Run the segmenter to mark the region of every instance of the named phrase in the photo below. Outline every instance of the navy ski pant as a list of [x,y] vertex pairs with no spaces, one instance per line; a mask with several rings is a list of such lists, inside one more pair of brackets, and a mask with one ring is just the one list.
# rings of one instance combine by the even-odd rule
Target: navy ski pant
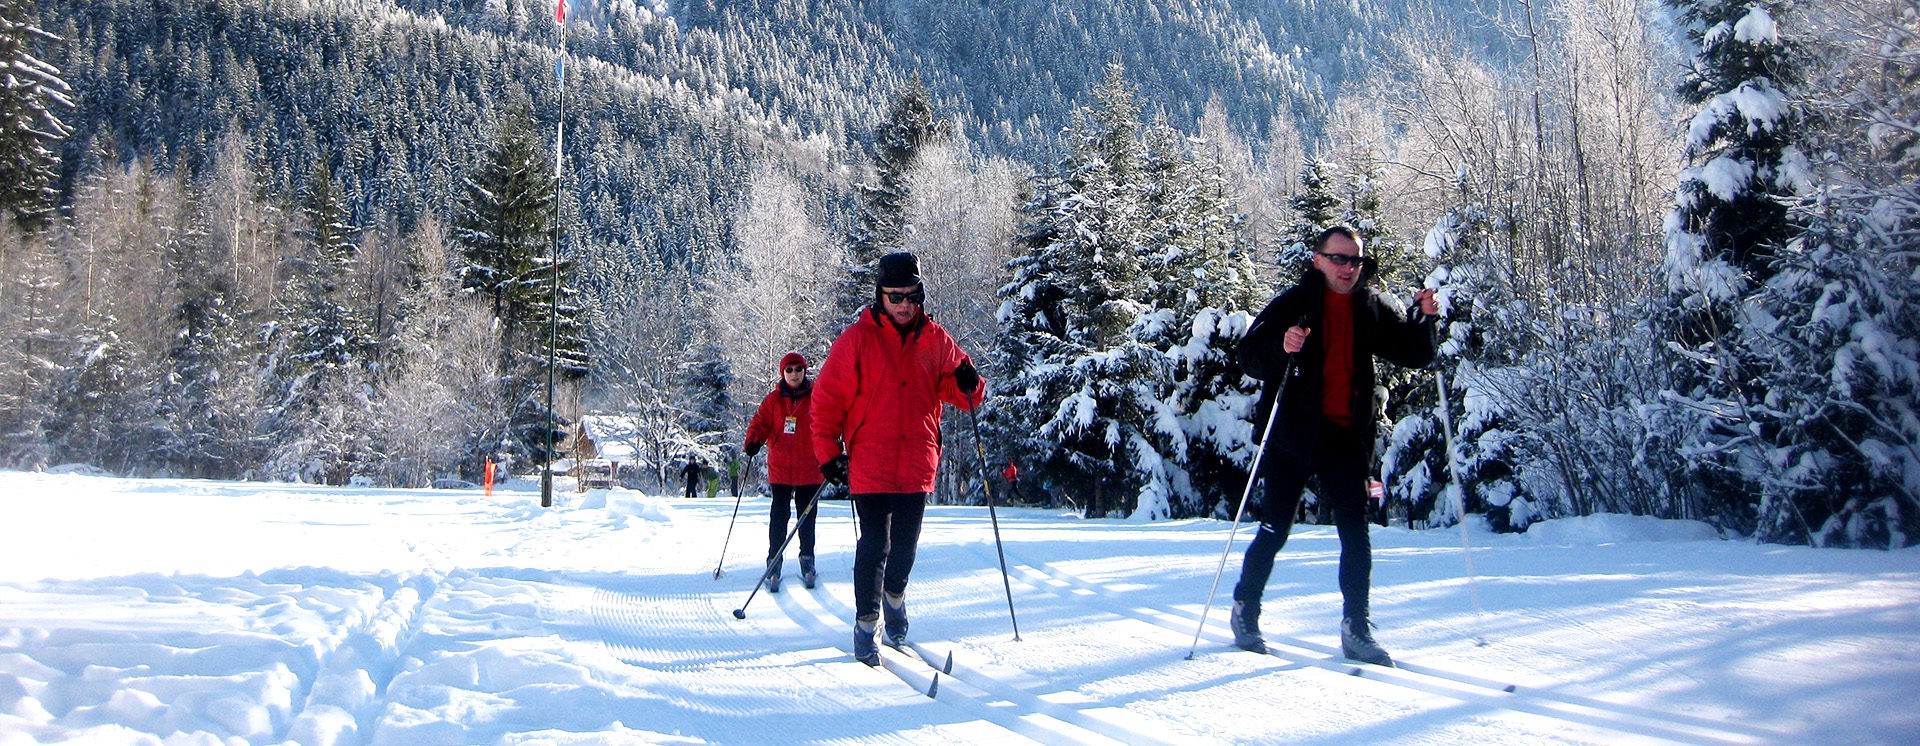
[[814,556],[816,534],[815,527],[817,511],[809,510],[815,500],[821,485],[794,485],[770,484],[771,500],[769,528],[768,562],[774,562],[780,559],[776,553],[780,551],[787,536],[789,518],[796,510],[802,517],[799,524],[796,538],[799,543],[799,557],[810,558]]
[[914,562],[928,493],[870,493],[852,495],[858,518],[860,533],[856,547],[853,570],[855,619],[879,619],[882,591],[901,595],[905,591]]
[[1240,579],[1234,590],[1234,599],[1257,607],[1273,569],[1275,556],[1285,544],[1297,514],[1307,478],[1318,475],[1318,496],[1331,505],[1341,549],[1338,574],[1345,617],[1361,620],[1368,619],[1371,558],[1366,489],[1368,466],[1362,462],[1362,449],[1354,447],[1357,436],[1353,429],[1323,421],[1311,455],[1305,461],[1278,451],[1263,454],[1261,471],[1266,483],[1261,526],[1245,552]]

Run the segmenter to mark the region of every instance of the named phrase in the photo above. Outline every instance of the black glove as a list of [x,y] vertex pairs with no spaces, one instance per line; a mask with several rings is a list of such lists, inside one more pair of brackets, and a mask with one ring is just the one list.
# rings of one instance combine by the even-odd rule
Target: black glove
[[954,370],[954,379],[959,390],[964,394],[972,395],[980,383],[980,377],[970,359],[966,359]]
[[850,459],[844,453],[820,465],[820,472],[828,484],[844,485],[848,483],[850,471]]
[[761,443],[755,442],[746,443],[745,452],[748,458],[753,458],[760,450],[762,446]]

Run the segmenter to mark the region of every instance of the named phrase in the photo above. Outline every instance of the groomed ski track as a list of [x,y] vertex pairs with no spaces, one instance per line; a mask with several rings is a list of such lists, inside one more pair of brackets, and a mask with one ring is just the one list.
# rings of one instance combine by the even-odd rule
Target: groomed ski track
[[[1031,642],[1005,642],[997,655],[976,654],[947,642],[910,638],[909,652],[881,646],[882,666],[872,669],[851,659],[849,590],[844,580],[851,556],[822,554],[822,582],[811,591],[789,576],[778,595],[761,590],[747,610],[748,620],[734,620],[725,604],[741,600],[722,595],[655,597],[595,588],[592,621],[607,646],[623,661],[668,673],[694,674],[744,688],[828,689],[837,686],[843,691],[809,694],[824,716],[857,714],[849,704],[867,696],[894,706],[926,707],[946,712],[928,720],[951,727],[972,721],[963,731],[984,741],[1016,740],[1053,744],[1172,744],[1192,739],[1126,709],[1102,704],[1076,690],[1096,682],[1070,676],[1050,681],[1019,666],[1019,651]],[[1320,677],[1367,681],[1453,702],[1450,712],[1502,710],[1617,733],[1629,741],[1722,744],[1777,743],[1788,736],[1761,728],[1584,697],[1564,686],[1518,685],[1489,676],[1464,673],[1422,661],[1416,651],[1395,650],[1399,668],[1364,666],[1342,658],[1332,646],[1267,630],[1271,656],[1256,656],[1233,648],[1225,624],[1226,609],[1216,602],[1195,655],[1248,676],[1285,671],[1310,687]],[[1016,610],[1044,598],[1122,623],[1140,638],[1130,644],[1161,644],[1169,660],[1184,657],[1198,622],[1198,606],[1135,605],[1115,589],[1046,563],[1029,561],[1011,549],[1007,554]],[[963,580],[948,572],[917,572],[909,593],[909,610],[921,615],[919,629],[935,628],[940,600],[1000,590],[993,544],[977,543],[923,546],[921,561],[950,567],[975,564],[992,570],[991,584],[983,583],[978,572]],[[747,718],[767,714],[750,707],[722,711],[691,692],[708,714]],[[665,643],[648,629],[700,629],[696,638]],[[777,728],[797,740],[814,740],[836,729]],[[844,734],[830,740],[866,743],[902,743],[894,736],[850,737]],[[769,650],[784,650],[777,665],[764,665]],[[1004,608],[1004,595],[989,599]],[[753,577],[737,569],[729,577]]]
[[[1612,703],[1564,691],[1560,686],[1524,686],[1418,662],[1418,652],[1412,654],[1413,661],[1403,660],[1403,651],[1393,650],[1396,666],[1391,668],[1356,663],[1341,656],[1337,647],[1263,630],[1270,656],[1287,664],[1367,679],[1458,701],[1464,705],[1503,709],[1601,728],[1636,737],[1690,744],[1762,744],[1788,742],[1789,735],[1742,723],[1717,721],[1626,704]],[[1017,603],[1024,592],[1072,599],[1075,604],[1095,607],[1115,617],[1136,620],[1165,632],[1168,640],[1180,639],[1178,647],[1169,649],[1169,655],[1184,657],[1200,621],[1198,609],[1133,605],[1117,599],[1113,590],[1046,563],[1026,561],[1010,550],[1006,556]],[[1261,659],[1232,645],[1232,635],[1225,625],[1231,599],[1216,599],[1194,656],[1227,655],[1256,661]],[[970,548],[982,561],[998,563],[993,545],[976,543]],[[1227,596],[1233,579],[1224,579],[1222,596]],[[1229,563],[1228,572],[1236,571],[1238,563]]]

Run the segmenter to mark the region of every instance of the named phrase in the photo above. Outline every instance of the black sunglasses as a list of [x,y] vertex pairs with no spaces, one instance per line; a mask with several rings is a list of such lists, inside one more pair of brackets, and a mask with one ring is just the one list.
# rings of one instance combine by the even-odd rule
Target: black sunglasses
[[1365,259],[1360,256],[1339,254],[1322,251],[1316,253],[1325,258],[1334,265],[1343,267],[1360,265],[1364,263]]
[[917,289],[916,290],[905,292],[882,291],[882,293],[887,300],[896,304],[909,302],[918,305],[924,304],[925,294],[923,290]]
[[804,366],[790,366],[783,369],[784,372],[804,372],[808,369]]

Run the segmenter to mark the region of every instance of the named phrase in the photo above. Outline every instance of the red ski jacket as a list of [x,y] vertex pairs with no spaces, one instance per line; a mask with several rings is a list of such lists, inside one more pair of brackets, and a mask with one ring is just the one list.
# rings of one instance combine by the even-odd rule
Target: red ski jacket
[[814,454],[823,463],[846,452],[850,459],[850,494],[893,493],[932,493],[940,454],[939,432],[942,401],[969,411],[985,394],[984,380],[971,400],[959,391],[952,373],[967,357],[942,327],[922,314],[920,323],[903,334],[877,309],[869,308],[835,340],[816,381],[812,405]]
[[789,390],[783,381],[763,399],[747,428],[745,443],[766,443],[767,472],[769,484],[801,486],[819,485],[823,481],[818,462],[814,457],[812,439],[811,394],[812,382],[806,380],[798,391]]

